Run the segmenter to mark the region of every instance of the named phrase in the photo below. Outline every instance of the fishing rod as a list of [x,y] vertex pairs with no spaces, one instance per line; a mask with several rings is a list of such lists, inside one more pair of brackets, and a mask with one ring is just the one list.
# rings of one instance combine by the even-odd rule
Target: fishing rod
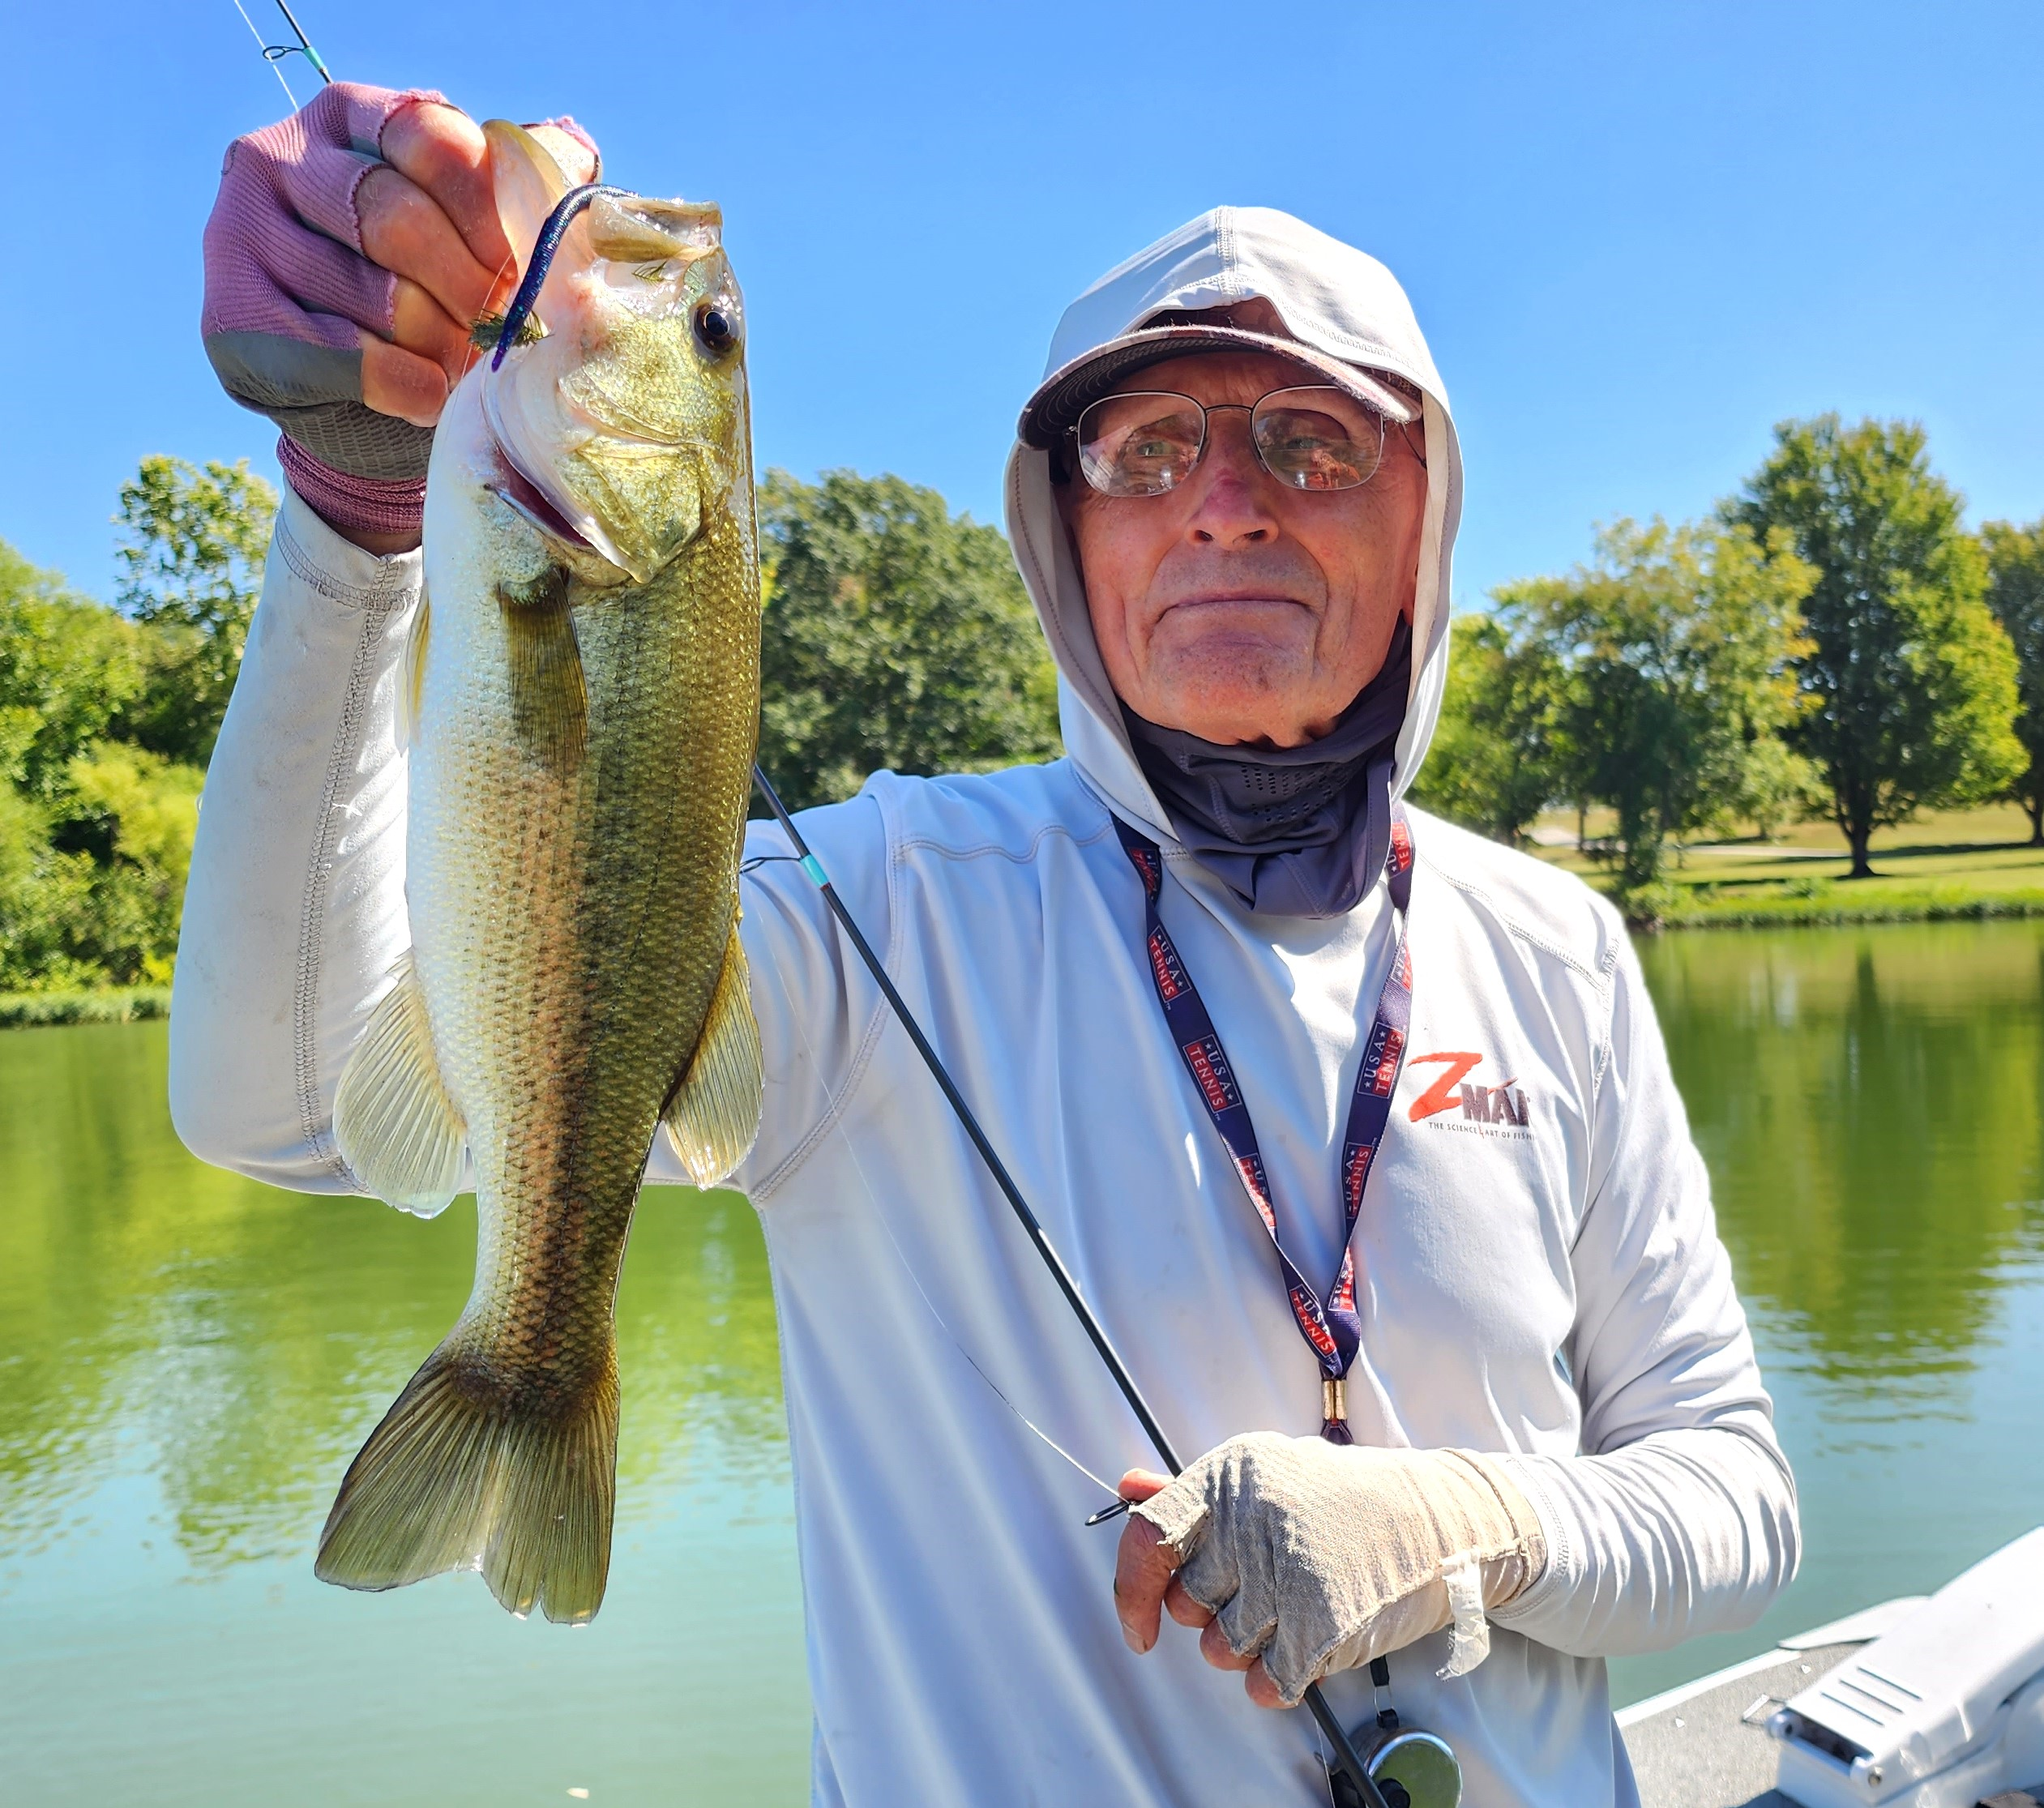
[[[1133,1377],[945,1066],[803,836],[760,764],[754,763],[752,777],[795,850],[804,873],[815,884],[887,999],[1157,1453],[1174,1477],[1185,1467]],[[1316,1682],[1309,1684],[1302,1698],[1336,1755],[1334,1766],[1358,1790],[1363,1808],[1392,1808]],[[239,0],[233,0],[288,94],[296,102],[278,65],[291,54],[302,54],[328,85],[335,79],[285,0],[276,1],[297,42],[280,45],[266,44]],[[547,223],[556,244],[573,212],[605,189],[592,183],[571,194]],[[492,364],[499,363],[515,331],[508,314]],[[537,288],[530,270],[519,298],[529,313]],[[1132,1504],[1124,1501],[1088,1519],[1089,1525],[1104,1523]],[[543,277],[545,259],[536,246],[535,264]],[[541,244],[549,256],[553,247],[543,230]]]
[[[1135,1381],[961,1093],[761,767],[754,763],[754,781],[792,844],[804,873],[818,890],[887,1000],[984,1163],[1161,1460],[1174,1477],[1185,1467]],[[1335,1765],[1358,1792],[1364,1808],[1392,1808],[1316,1682],[1308,1685],[1302,1699],[1336,1755]],[[1131,1504],[1123,1502],[1088,1520],[1088,1524],[1101,1523]]]

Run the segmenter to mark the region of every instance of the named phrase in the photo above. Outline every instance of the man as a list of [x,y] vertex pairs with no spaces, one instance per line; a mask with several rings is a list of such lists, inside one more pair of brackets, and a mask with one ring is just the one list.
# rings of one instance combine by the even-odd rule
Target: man
[[[1170,1485],[900,1029],[794,864],[768,860],[747,878],[743,925],[768,1075],[759,1143],[736,1178],[759,1208],[774,1267],[806,1584],[819,1803],[1302,1804],[1328,1797],[1313,1723],[1283,1708],[1317,1675],[1348,1725],[1371,1715],[1371,1658],[1385,1654],[1396,1708],[1455,1749],[1472,1804],[1567,1808],[1636,1799],[1609,1711],[1602,1659],[1751,1623],[1795,1569],[1794,1494],[1641,977],[1614,913],[1574,879],[1400,806],[1442,695],[1461,462],[1443,389],[1401,290],[1380,264],[1280,213],[1217,209],[1135,255],[1067,311],[1007,468],[1010,536],[1059,667],[1066,760],[969,780],[874,779],[803,827],[1181,1449],[1208,1452]],[[353,1191],[330,1130],[335,1082],[407,942],[396,698],[417,582],[417,452],[503,260],[474,126],[435,97],[340,88],[235,151],[209,234],[208,344],[231,389],[286,425],[287,497],[246,660],[208,783],[176,985],[173,1109],[195,1152],[284,1186]],[[1082,1523],[1101,1499],[1017,1414],[1142,1502],[1118,1536]],[[681,1178],[663,1141],[648,1178]]]

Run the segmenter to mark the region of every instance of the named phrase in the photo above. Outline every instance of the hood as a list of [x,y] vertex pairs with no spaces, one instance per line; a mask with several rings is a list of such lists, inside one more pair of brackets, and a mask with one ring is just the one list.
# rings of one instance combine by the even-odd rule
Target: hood
[[[1049,348],[1046,378],[1163,313],[1230,306],[1258,297],[1268,301],[1302,344],[1349,363],[1401,377],[1422,391],[1429,486],[1415,598],[1410,690],[1397,748],[1392,796],[1403,795],[1433,736],[1446,675],[1452,544],[1460,515],[1461,459],[1445,392],[1402,287],[1379,261],[1276,209],[1219,207],[1173,231],[1096,281],[1066,309]],[[1138,763],[1093,634],[1084,588],[1057,505],[1047,454],[1017,439],[1006,471],[1005,512],[1011,545],[1058,666],[1061,726],[1067,750],[1084,779],[1116,813],[1168,841],[1180,838]]]

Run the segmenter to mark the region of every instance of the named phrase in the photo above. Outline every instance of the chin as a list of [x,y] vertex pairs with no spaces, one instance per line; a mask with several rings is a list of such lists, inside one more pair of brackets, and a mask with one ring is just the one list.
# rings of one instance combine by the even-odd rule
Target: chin
[[1256,742],[1289,745],[1308,738],[1299,729],[1298,705],[1282,693],[1236,686],[1225,690],[1175,695],[1161,701],[1160,712],[1149,719],[1220,745]]

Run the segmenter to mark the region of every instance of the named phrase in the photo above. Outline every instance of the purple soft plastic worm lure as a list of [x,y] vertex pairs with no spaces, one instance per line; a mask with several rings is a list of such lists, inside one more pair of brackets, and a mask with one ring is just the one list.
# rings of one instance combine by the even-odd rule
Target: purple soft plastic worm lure
[[634,199],[633,191],[608,184],[591,183],[571,190],[556,205],[539,231],[526,272],[506,313],[491,361],[492,370],[500,367],[506,353],[530,317],[562,237],[576,216],[600,194]]

